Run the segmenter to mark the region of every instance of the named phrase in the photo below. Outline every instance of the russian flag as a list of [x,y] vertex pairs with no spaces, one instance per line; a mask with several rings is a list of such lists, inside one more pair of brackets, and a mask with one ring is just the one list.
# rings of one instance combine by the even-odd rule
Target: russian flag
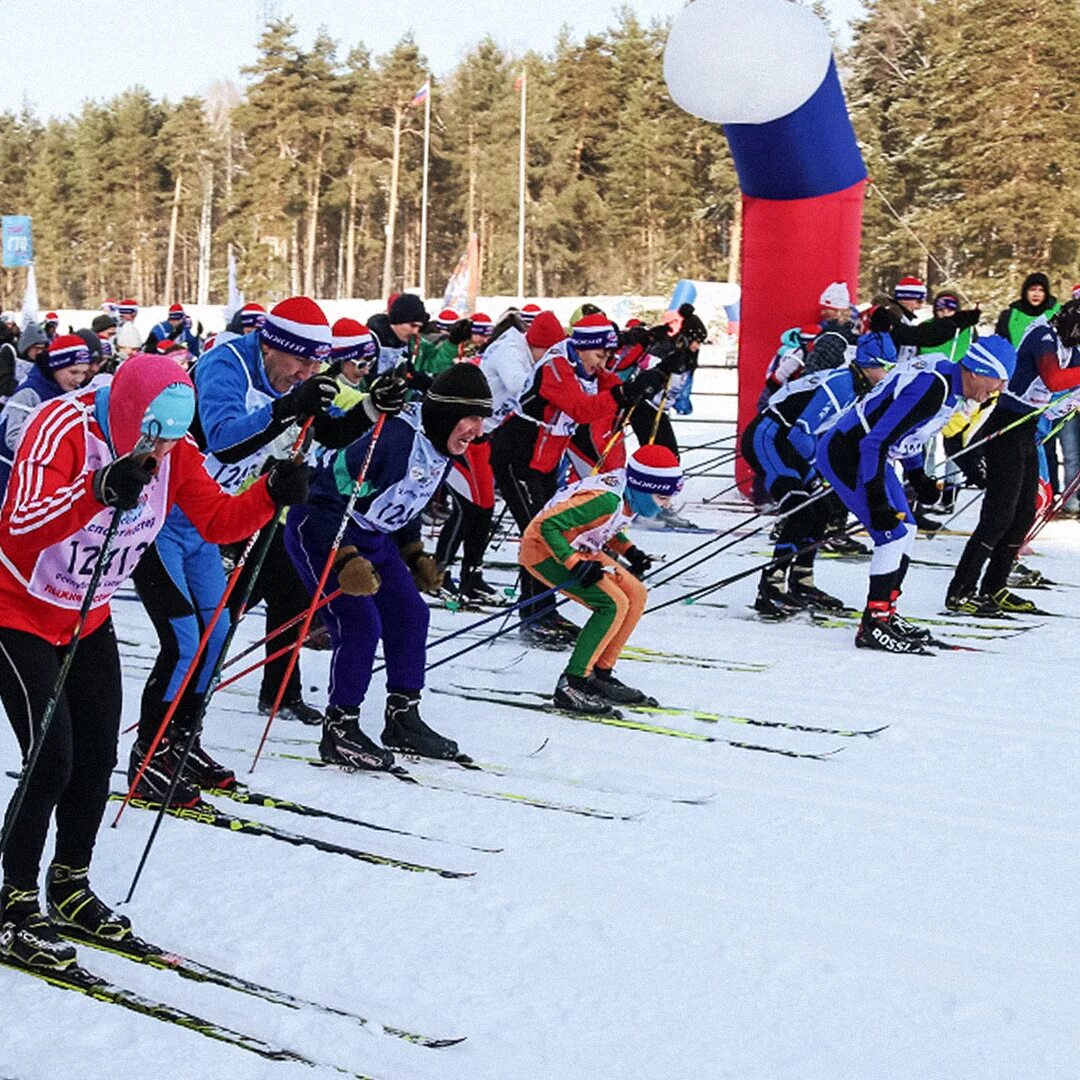
[[416,106],[424,102],[428,98],[430,90],[430,82],[426,81],[423,85],[415,94],[410,104],[412,106]]

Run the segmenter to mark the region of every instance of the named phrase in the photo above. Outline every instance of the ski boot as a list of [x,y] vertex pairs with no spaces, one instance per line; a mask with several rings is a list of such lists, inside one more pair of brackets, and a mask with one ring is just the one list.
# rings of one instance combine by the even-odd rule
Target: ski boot
[[388,692],[385,711],[385,725],[381,737],[383,745],[403,752],[437,759],[452,760],[458,756],[459,748],[456,742],[437,733],[422,720],[419,713],[420,693],[398,692]]
[[829,535],[820,545],[820,550],[841,556],[855,557],[871,555],[871,549],[844,532],[837,532]]
[[[184,767],[184,778],[194,786],[201,789],[228,789],[236,786],[236,777],[234,772],[211,757],[201,745],[201,736],[196,735]],[[171,743],[177,756],[177,764],[190,736],[190,732],[181,729],[175,731],[171,738]]]
[[801,570],[797,566],[788,574],[788,595],[802,606],[823,611],[843,611],[846,607],[841,600],[818,588],[814,581],[812,571]]
[[506,601],[506,596],[485,581],[481,571],[477,570],[463,570],[461,577],[461,583],[458,592],[461,601],[466,604],[504,605]]
[[1038,609],[1033,602],[1014,593],[1003,587],[993,594],[990,600],[1000,612],[1008,614],[1034,614]]
[[899,654],[929,654],[922,643],[903,634],[893,623],[893,613],[889,604],[881,601],[871,601],[864,612],[860,625],[856,632],[855,643],[858,648],[865,648]]
[[349,709],[329,705],[323,723],[323,731],[319,746],[320,757],[324,762],[349,768],[379,771],[390,769],[394,763],[393,753],[376,744],[359,728],[359,708]]
[[983,593],[951,593],[946,596],[945,603],[946,610],[953,613],[988,618],[1003,618],[1004,614],[994,601]]
[[781,567],[765,571],[759,583],[758,592],[752,608],[764,619],[770,621],[778,621],[789,617],[805,609],[806,605],[784,589],[785,569]]
[[[180,751],[167,739],[163,739],[150,758],[133,794],[134,798],[160,803],[166,800],[175,775]],[[201,793],[184,776],[177,779],[171,802],[172,807],[195,807],[201,802]],[[128,779],[129,785],[133,782],[148,749],[140,740],[136,739],[129,758]]]
[[669,508],[663,508],[657,516],[657,520],[664,528],[675,529],[696,529],[697,527],[694,522],[678,513],[673,509]]
[[929,644],[934,638],[929,629],[917,625],[903,618],[896,610],[896,606],[901,594],[899,590],[895,590],[891,596],[891,621],[893,628],[905,636],[924,645]]
[[0,892],[0,957],[21,966],[34,969],[60,971],[70,967],[76,962],[76,950],[72,945],[60,938],[53,923],[40,910],[37,890],[20,890],[9,884],[4,884]]
[[559,678],[553,697],[553,703],[557,707],[568,711],[592,715],[618,715],[611,705],[596,693],[587,678],[564,672]]
[[54,862],[48,869],[46,890],[49,916],[59,929],[70,927],[87,935],[107,941],[117,942],[131,936],[131,926],[129,918],[112,910],[93,892],[88,883],[88,868],[76,869]]
[[[322,723],[324,718],[320,712],[306,703],[300,697],[290,701],[283,701],[278,709],[277,716],[283,720],[297,722],[310,726],[316,726]],[[272,708],[272,701],[267,701],[259,697],[258,710],[261,715],[269,716]]]
[[1010,588],[1029,589],[1045,588],[1046,581],[1040,571],[1027,567],[1018,561],[1013,568],[1009,576],[1007,584]]
[[519,630],[519,637],[528,645],[549,651],[566,651],[571,647],[573,642],[562,629],[551,620],[543,619],[538,620],[524,624]]
[[655,700],[649,697],[641,690],[628,686],[615,677],[612,669],[606,669],[596,666],[587,681],[588,691],[593,695],[615,704],[638,705],[656,705]]

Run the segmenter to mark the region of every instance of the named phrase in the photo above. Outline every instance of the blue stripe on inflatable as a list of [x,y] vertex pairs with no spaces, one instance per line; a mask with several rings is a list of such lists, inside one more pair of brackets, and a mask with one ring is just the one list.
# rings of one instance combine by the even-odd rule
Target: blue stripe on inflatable
[[756,198],[772,200],[792,200],[828,195],[848,188],[866,179],[867,173],[856,141],[835,65],[832,59],[823,82],[807,102],[786,116],[764,124],[729,124],[724,126],[743,193]]

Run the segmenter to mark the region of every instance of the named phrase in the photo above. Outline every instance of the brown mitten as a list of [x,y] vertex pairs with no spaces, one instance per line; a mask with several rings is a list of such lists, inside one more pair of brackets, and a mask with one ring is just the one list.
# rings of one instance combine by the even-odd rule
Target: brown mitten
[[380,578],[370,561],[360,555],[355,547],[349,546],[339,551],[334,561],[333,568],[337,573],[339,586],[344,593],[355,596],[370,596],[377,592],[380,586]]
[[420,591],[434,593],[441,587],[444,579],[444,572],[440,570],[433,556],[425,553],[421,542],[415,541],[405,545],[400,549],[403,560],[409,568],[415,583]]

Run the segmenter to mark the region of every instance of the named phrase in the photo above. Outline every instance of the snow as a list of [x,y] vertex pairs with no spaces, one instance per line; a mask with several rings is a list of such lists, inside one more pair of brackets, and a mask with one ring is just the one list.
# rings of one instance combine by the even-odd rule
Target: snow
[[[850,628],[762,624],[751,619],[755,574],[707,598],[726,607],[676,605],[644,619],[630,644],[730,662],[709,666],[623,660],[620,676],[669,703],[746,717],[839,728],[890,727],[875,738],[848,738],[672,716],[634,718],[736,741],[806,752],[842,751],[824,760],[798,759],[599,725],[429,692],[424,716],[479,760],[503,765],[506,776],[480,775],[425,761],[410,770],[472,791],[511,792],[631,817],[608,821],[320,769],[268,755],[246,776],[262,724],[249,683],[221,693],[208,718],[205,742],[257,789],[454,843],[429,842],[219,800],[224,809],[308,835],[477,876],[451,881],[166,819],[128,913],[143,936],[200,960],[286,991],[364,1014],[374,1025],[282,1007],[81,948],[86,966],[143,993],[300,1052],[326,1066],[276,1063],[1,969],[0,1078],[144,1080],[148,1076],[278,1078],[340,1075],[330,1065],[384,1080],[662,1080],[908,1080],[912,1078],[1072,1080],[1080,1071],[1076,792],[1080,787],[1073,683],[1080,588],[1026,594],[1065,618],[1022,618],[954,641],[987,650],[903,658],[855,651]],[[565,657],[523,650],[513,636],[432,671],[432,688],[462,684],[550,691]],[[153,819],[130,809],[116,830],[102,827],[92,880],[109,902],[123,898]],[[145,613],[129,596],[113,606],[125,662],[125,723],[133,721],[155,642]],[[763,531],[653,593],[656,601],[756,565],[769,543]],[[1064,520],[1047,527],[1030,562],[1055,581],[1075,581],[1080,525]],[[950,570],[918,563],[910,572],[901,609],[910,616],[937,616]],[[728,482],[720,476],[692,480],[685,512],[700,524],[727,529],[750,515],[732,503],[700,503]],[[820,559],[818,584],[859,607],[865,590],[866,562]],[[645,550],[672,558],[707,537],[640,529],[634,539]],[[269,749],[314,754],[316,730],[277,721]],[[468,1040],[453,1048],[429,1050],[383,1034],[377,1022]],[[965,538],[919,538],[915,559],[954,564]],[[304,651],[302,666],[311,701],[322,704],[328,654]],[[724,435],[725,428],[681,423],[680,436],[688,446]],[[434,634],[462,627],[475,616],[434,611]],[[240,627],[236,647],[262,636],[260,612]],[[3,724],[0,759],[15,766],[15,740]],[[379,734],[378,694],[363,723]],[[476,853],[462,844],[503,847],[501,854]],[[969,530],[974,510],[951,524]]]

